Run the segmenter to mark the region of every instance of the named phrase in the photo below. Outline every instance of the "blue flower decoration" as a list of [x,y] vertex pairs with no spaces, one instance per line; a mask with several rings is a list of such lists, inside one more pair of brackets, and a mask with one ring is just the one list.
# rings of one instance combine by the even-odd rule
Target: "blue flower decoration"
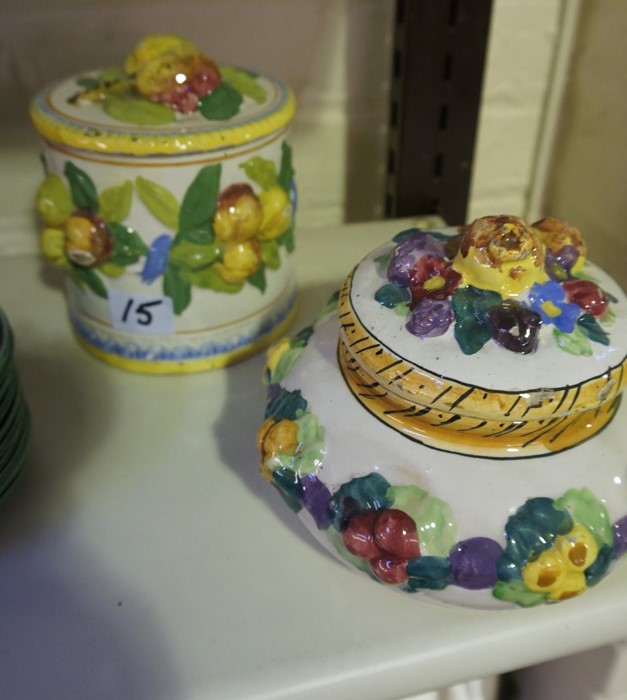
[[557,281],[550,281],[544,284],[535,283],[530,290],[528,300],[531,308],[540,315],[544,324],[553,324],[560,332],[571,333],[575,328],[577,319],[582,312],[578,305],[565,301],[565,295],[562,287]]
[[298,191],[296,185],[295,179],[291,179],[290,188],[289,194],[293,212],[293,217],[295,217],[298,207]]
[[146,256],[144,266],[141,272],[141,279],[146,284],[150,284],[153,282],[165,272],[168,262],[169,251],[172,243],[172,237],[168,234],[162,234],[153,241]]

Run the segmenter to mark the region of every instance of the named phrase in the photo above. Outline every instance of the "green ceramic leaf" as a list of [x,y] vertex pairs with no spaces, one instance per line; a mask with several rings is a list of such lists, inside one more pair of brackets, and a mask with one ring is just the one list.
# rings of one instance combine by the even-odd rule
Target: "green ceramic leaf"
[[302,354],[304,346],[286,349],[281,355],[274,370],[271,375],[271,383],[279,383],[290,373],[293,367]]
[[184,230],[179,231],[175,237],[174,242],[175,244],[183,241],[188,241],[191,243],[202,245],[208,245],[214,243],[216,239],[213,230],[208,223],[207,226],[203,228],[198,228],[182,231]]
[[582,525],[592,533],[598,545],[611,545],[613,541],[612,527],[607,510],[601,501],[587,488],[581,489],[570,489],[560,498],[555,501],[555,508],[568,510],[575,522]]
[[452,297],[452,303],[455,315],[454,335],[463,353],[469,355],[476,353],[491,339],[492,335],[491,325],[487,319],[486,313],[488,309],[500,303],[502,299],[499,293],[486,290],[482,290],[469,285],[456,290]]
[[294,172],[292,162],[292,152],[291,148],[287,142],[283,141],[281,148],[281,157],[280,168],[278,176],[278,183],[286,192],[290,192],[294,176]]
[[409,515],[416,524],[421,549],[422,553],[437,557],[446,557],[457,540],[457,529],[453,513],[449,506],[443,501],[432,496],[416,486],[395,486],[388,489],[387,496],[392,503],[392,507],[402,511]]
[[229,294],[234,294],[240,291],[244,284],[240,282],[234,283],[225,281],[214,267],[210,266],[197,271],[190,271],[185,269],[181,269],[181,275],[183,279],[193,285],[201,288]]
[[131,181],[128,180],[120,185],[108,188],[101,192],[99,200],[100,206],[100,213],[105,221],[123,222],[127,217],[131,207],[132,202],[133,186]]
[[89,91],[94,90],[100,87],[100,81],[94,77],[84,76],[86,77],[81,77],[76,80],[76,84],[84,90]]
[[454,335],[463,353],[467,355],[472,355],[479,351],[491,338],[491,329],[487,324],[483,323],[474,317],[470,316],[460,320],[457,316],[454,328]]
[[125,273],[125,266],[113,263],[109,261],[99,266],[99,271],[106,276],[111,278],[115,278],[119,277]]
[[325,452],[324,445],[324,429],[320,425],[316,416],[309,412],[304,412],[297,419],[297,436],[300,447],[297,454],[296,461],[297,470],[299,474],[312,474],[317,472],[322,464]]
[[69,161],[66,161],[64,168],[64,173],[69,182],[72,199],[77,209],[89,210],[95,212],[99,212],[99,200],[96,187],[89,175]]
[[181,207],[179,217],[179,229],[182,233],[196,229],[209,229],[215,212],[221,173],[221,164],[207,165],[200,170],[186,191]]
[[119,82],[129,80],[129,74],[120,66],[110,66],[102,71],[98,77],[101,85],[105,85]]
[[229,119],[238,114],[243,100],[242,94],[237,90],[226,82],[222,82],[218,87],[200,100],[199,107],[201,114],[208,120],[224,121]]
[[292,253],[295,249],[295,245],[294,226],[293,221],[288,227],[276,240],[277,244],[284,247],[288,253]]
[[270,269],[275,270],[280,267],[281,263],[279,248],[276,241],[261,241],[261,257],[264,265]]
[[199,244],[186,240],[182,240],[172,246],[169,254],[169,258],[172,263],[180,268],[194,272],[207,267],[220,259],[222,252],[222,245],[216,242],[208,244]]
[[570,354],[577,356],[592,356],[593,352],[590,341],[580,326],[576,325],[573,333],[565,333],[554,327],[552,333],[559,348]]
[[494,597],[502,601],[514,603],[523,607],[530,607],[541,604],[546,603],[546,594],[532,591],[527,588],[522,580],[518,579],[507,582],[498,581],[493,590]]
[[428,556],[422,556],[408,562],[406,569],[409,578],[406,584],[409,591],[428,590],[441,590],[447,587],[451,582],[451,566],[447,558]]
[[93,293],[102,298],[107,299],[108,297],[108,293],[106,287],[96,272],[89,268],[84,268],[76,265],[72,265],[72,273],[74,277],[90,289]]
[[145,126],[150,126],[167,124],[175,121],[174,111],[168,106],[148,100],[144,98],[127,95],[119,95],[108,94],[102,104],[104,112],[114,119],[128,123]]
[[280,468],[273,471],[273,483],[290,509],[297,513],[302,509],[301,501],[302,493],[302,486],[295,471],[289,468]]
[[113,264],[127,266],[138,261],[140,257],[148,254],[148,248],[137,233],[134,230],[116,222],[108,223],[108,228],[113,237],[113,248],[112,255],[109,261]]
[[607,544],[603,544],[600,549],[595,560],[585,571],[586,582],[588,586],[594,586],[606,575],[615,558],[615,551],[613,545]]
[[567,534],[573,528],[573,519],[567,510],[558,510],[550,498],[538,497],[527,500],[508,520],[505,527],[507,542],[504,552],[497,564],[500,579],[507,580],[521,577],[523,568],[528,561],[533,561],[544,551],[552,547],[557,536]]
[[[306,347],[310,339],[314,332],[314,326],[310,325],[303,328],[291,338],[290,343],[291,347]],[[337,304],[335,304],[336,309]]]
[[159,222],[165,225],[169,229],[174,230],[178,229],[180,206],[175,196],[167,189],[163,186],[139,175],[136,179],[137,194],[140,200]]
[[261,86],[253,76],[248,73],[233,67],[227,66],[220,66],[220,72],[223,80],[244,95],[249,97],[260,104],[265,101],[267,94],[266,90]]
[[261,264],[258,269],[253,275],[248,278],[248,282],[253,286],[257,288],[263,294],[265,292],[267,285],[265,267],[265,265]]
[[394,308],[398,305],[409,301],[411,296],[409,290],[405,287],[401,287],[395,284],[390,283],[382,286],[375,293],[375,299],[378,303],[387,308]]
[[590,340],[605,345],[609,345],[610,339],[608,334],[603,329],[592,314],[582,314],[577,320],[577,325]]
[[395,315],[401,318],[404,318],[408,316],[410,312],[410,306],[408,302],[398,304],[394,307],[394,311]]
[[50,173],[44,180],[38,189],[36,196],[36,207],[39,215],[44,223],[48,226],[53,227],[57,227],[61,226],[66,218],[72,213],[75,208],[70,191],[61,177],[56,174]]
[[269,401],[266,407],[265,418],[273,418],[278,421],[283,419],[294,420],[306,410],[307,406],[307,401],[303,398],[300,390],[289,391],[283,388],[280,392]]
[[365,512],[369,510],[377,510],[390,507],[391,501],[388,495],[390,485],[385,478],[375,471],[365,476],[355,478],[341,486],[332,496],[329,506],[335,528],[341,530],[350,516],[357,512]]
[[178,268],[169,264],[164,273],[163,288],[164,294],[172,299],[174,313],[180,316],[191,302],[191,286],[189,282],[183,279]]
[[275,163],[259,156],[254,156],[238,166],[243,169],[249,179],[258,184],[262,189],[266,190],[277,184],[277,173]]
[[392,253],[391,251],[379,255],[375,259],[376,264],[378,265],[380,269],[385,270],[388,268]]

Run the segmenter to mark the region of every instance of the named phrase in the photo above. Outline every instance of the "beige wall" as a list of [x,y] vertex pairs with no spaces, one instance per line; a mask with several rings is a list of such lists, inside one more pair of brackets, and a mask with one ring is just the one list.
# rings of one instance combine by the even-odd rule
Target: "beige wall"
[[490,33],[468,216],[469,220],[488,214],[513,214],[526,217],[532,181],[536,174],[538,148],[544,126],[547,94],[551,88],[555,58],[561,36],[564,4],[574,0],[494,0]]
[[566,218],[581,229],[588,242],[590,258],[603,266],[627,289],[627,41],[627,2],[623,0],[584,0],[570,78],[561,114],[556,146],[545,199],[544,211]]
[[[378,218],[382,215],[383,187],[394,0],[151,0],[1,0],[0,7],[0,122],[23,124],[26,133],[15,135],[15,129],[0,130],[0,156],[20,157],[14,151],[17,141],[34,149],[35,137],[29,130],[25,109],[32,94],[48,83],[81,71],[119,64],[142,35],[154,32],[177,33],[192,39],[219,63],[240,65],[273,74],[294,88],[299,104],[293,139],[300,198],[299,220],[303,223],[317,225]],[[16,203],[22,213],[32,205],[22,200]],[[33,179],[40,178],[35,153]]]
[[[0,17],[0,124],[18,124],[0,129],[0,159],[12,175],[3,188],[0,216],[15,222],[30,221],[32,206],[29,184],[34,188],[40,179],[36,139],[25,114],[29,97],[44,84],[78,71],[118,63],[143,33],[168,30],[190,37],[222,63],[232,62],[272,73],[294,87],[299,103],[293,138],[300,197],[299,224],[312,226],[380,218],[382,207],[394,0],[180,0],[176,4],[168,0],[1,0]],[[563,38],[565,10],[578,0],[495,0],[473,173],[469,218],[490,213],[527,214],[532,185],[543,182],[543,165],[537,155],[540,143],[547,154],[547,103],[556,89],[556,53]],[[624,113],[625,92],[616,85],[623,78],[610,65],[624,63],[623,40],[626,0],[584,0],[583,23],[566,110],[559,130],[559,179],[551,180],[546,206],[563,213],[585,228],[593,215],[595,258],[601,241],[613,235],[608,221],[619,221],[621,159],[613,131],[620,130],[619,112]],[[582,205],[598,188],[603,207]],[[602,148],[594,147],[598,138],[607,139]],[[581,168],[576,164],[589,160],[591,167]],[[590,123],[603,125],[603,129],[591,128]],[[593,183],[586,173],[596,172]]]

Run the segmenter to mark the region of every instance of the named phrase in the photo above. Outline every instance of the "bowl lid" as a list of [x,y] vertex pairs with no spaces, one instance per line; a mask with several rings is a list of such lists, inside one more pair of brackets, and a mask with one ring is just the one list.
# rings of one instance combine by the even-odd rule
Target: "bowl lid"
[[627,300],[617,284],[599,268],[585,260],[585,244],[579,231],[558,219],[545,219],[531,226],[517,217],[485,217],[466,227],[434,231],[406,230],[365,258],[347,277],[340,298],[340,362],[347,383],[360,402],[390,426],[422,442],[467,445],[469,449],[503,450],[512,454],[552,452],[567,448],[598,432],[613,417],[627,379]]
[[124,66],[79,74],[44,89],[32,100],[30,112],[34,125],[44,139],[73,148],[104,153],[139,155],[190,154],[241,145],[267,135],[286,126],[295,114],[294,94],[279,81],[270,76],[230,66],[220,66],[202,53],[192,43],[178,37],[158,35],[145,37],[127,58]]

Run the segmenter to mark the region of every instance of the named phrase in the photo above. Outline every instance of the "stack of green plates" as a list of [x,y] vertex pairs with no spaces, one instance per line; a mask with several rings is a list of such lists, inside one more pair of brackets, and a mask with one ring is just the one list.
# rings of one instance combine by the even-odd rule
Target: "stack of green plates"
[[17,371],[13,363],[13,335],[9,322],[0,308],[0,499],[2,499],[15,484],[22,473],[26,464],[30,443],[30,415],[20,387]]

